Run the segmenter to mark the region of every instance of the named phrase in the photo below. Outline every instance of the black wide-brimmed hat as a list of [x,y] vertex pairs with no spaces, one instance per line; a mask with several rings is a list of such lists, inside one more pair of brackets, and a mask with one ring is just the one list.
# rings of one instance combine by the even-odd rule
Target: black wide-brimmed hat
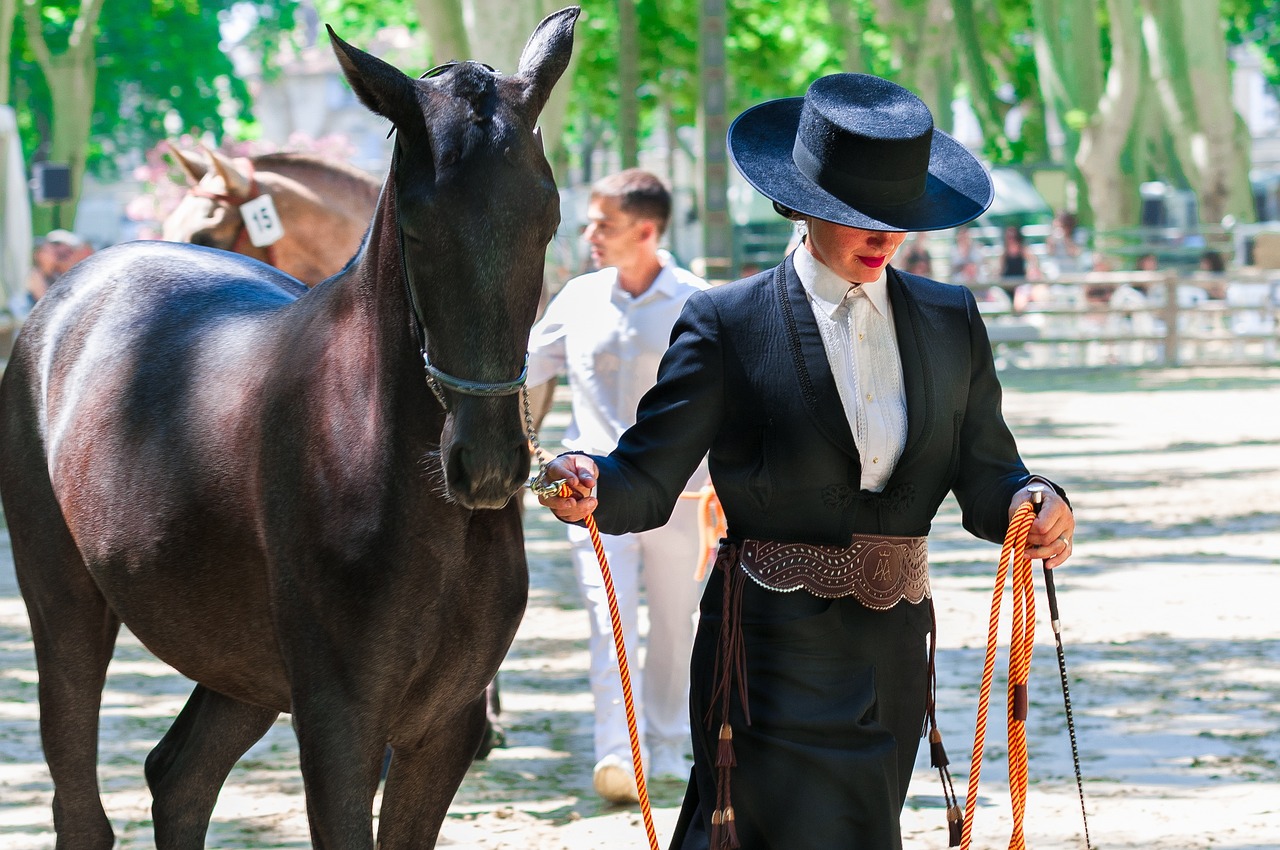
[[935,128],[929,108],[912,92],[880,77],[842,72],[813,82],[804,96],[770,101],[748,109],[735,120],[728,131],[728,149],[735,166],[753,187],[776,203],[800,213],[860,229],[886,231],[929,231],[959,226],[980,216],[993,202],[993,184],[985,167],[957,140]]

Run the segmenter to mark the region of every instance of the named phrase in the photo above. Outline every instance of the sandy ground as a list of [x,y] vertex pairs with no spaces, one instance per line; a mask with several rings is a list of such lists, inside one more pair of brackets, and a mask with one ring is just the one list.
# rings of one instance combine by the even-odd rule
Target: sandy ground
[[[1057,578],[1093,848],[1256,850],[1280,848],[1280,503],[1280,367],[1239,369],[1006,374],[1006,411],[1029,465],[1070,489],[1079,521],[1074,560]],[[439,845],[457,850],[576,850],[647,847],[638,808],[603,806],[590,791],[590,701],[585,676],[587,623],[574,590],[562,530],[540,510],[530,510],[526,522],[531,575],[530,607],[500,677],[509,745],[473,768],[457,795]],[[935,526],[931,547],[939,617],[941,721],[963,795],[998,547],[969,538],[949,504]],[[141,761],[184,702],[191,684],[149,655],[127,634],[122,637],[104,697],[100,779],[121,849],[154,846]],[[25,613],[14,583],[5,537],[0,557],[0,850],[52,849],[49,777],[40,752],[31,643]],[[217,848],[309,848],[296,749],[288,720],[282,720],[234,769],[215,812],[208,845]],[[1085,847],[1052,635],[1041,595],[1038,639],[1031,677],[1029,845],[1040,850]],[[980,791],[974,847],[1007,847],[1009,804],[1004,767],[1003,710],[997,685]],[[922,754],[903,821],[907,850],[946,847],[938,782]],[[683,789],[677,783],[651,787],[658,834],[666,843]],[[563,426],[562,408],[547,423]]]

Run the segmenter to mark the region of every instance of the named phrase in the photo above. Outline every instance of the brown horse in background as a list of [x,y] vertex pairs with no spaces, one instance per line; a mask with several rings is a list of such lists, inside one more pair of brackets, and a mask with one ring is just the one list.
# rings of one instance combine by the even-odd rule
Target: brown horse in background
[[559,220],[558,194],[534,124],[569,61],[576,7],[548,16],[532,35],[511,77],[469,61],[416,80],[330,34],[343,71],[361,101],[395,125],[393,161],[364,245],[344,271],[309,290],[282,272],[225,251],[168,242],[133,242],[101,250],[64,276],[32,310],[0,384],[0,491],[36,652],[43,746],[55,789],[53,809],[60,850],[108,850],[115,839],[98,792],[96,765],[100,696],[120,625],[125,624],[155,655],[198,683],[190,699],[145,763],[158,850],[201,848],[219,790],[232,766],[284,711],[293,714],[313,843],[316,848],[374,850],[372,809],[386,746],[393,748],[379,815],[378,846],[384,850],[430,849],[483,733],[485,692],[513,638],[527,598],[528,578],[516,494],[530,468],[518,397],[527,342],[542,285],[543,256]]
[[[248,158],[233,158],[204,147],[204,158],[170,145],[170,153],[185,175],[191,188],[163,223],[163,238],[168,241],[186,242],[232,251],[259,259],[312,286],[341,270],[359,248],[377,202],[381,185],[372,176],[344,162],[305,153],[271,153]],[[279,240],[268,246],[258,248],[251,243],[240,211],[243,205],[264,195],[270,195],[283,228]]]

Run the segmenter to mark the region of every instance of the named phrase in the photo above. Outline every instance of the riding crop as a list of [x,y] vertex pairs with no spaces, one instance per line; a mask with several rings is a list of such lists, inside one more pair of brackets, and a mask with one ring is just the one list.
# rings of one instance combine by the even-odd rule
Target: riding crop
[[[962,850],[970,850],[997,645],[997,628],[1006,579],[1012,571],[1013,601],[1007,707],[1009,777],[1013,822],[1009,850],[1025,850],[1024,821],[1028,789],[1028,760],[1026,722],[1029,699],[1027,686],[1034,639],[1035,615],[1034,584],[1030,559],[1025,556],[1026,540],[1043,500],[1043,490],[1032,490],[1032,501],[1020,505],[1011,520],[1002,551],[994,589],[968,785],[960,846]],[[1051,616],[1058,648],[1058,657],[1081,808],[1084,815],[1083,786],[1071,708],[1052,571],[1046,568],[1044,572]],[[1085,814],[1085,847],[1091,850]]]
[[[1070,694],[1057,597],[1053,571],[1045,567],[1043,573],[1047,601],[1050,612],[1050,620],[1055,639],[1057,660],[1064,700],[1064,709],[1072,754],[1075,777],[1082,816],[1086,850],[1092,850],[1089,834],[1083,787],[1083,782]],[[1034,485],[1031,489],[1033,509],[1038,513],[1043,501],[1044,486]]]

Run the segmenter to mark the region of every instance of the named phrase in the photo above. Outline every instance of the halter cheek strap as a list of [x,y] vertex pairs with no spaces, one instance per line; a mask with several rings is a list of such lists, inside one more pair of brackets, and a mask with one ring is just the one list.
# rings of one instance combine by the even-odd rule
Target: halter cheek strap
[[[404,250],[403,231],[397,226],[397,238],[400,250],[401,271],[410,304],[423,361],[426,383],[444,410],[449,411],[445,390],[472,396],[491,397],[517,394],[525,386],[528,372],[528,354],[525,354],[522,370],[514,380],[498,382],[482,382],[458,377],[445,372],[430,362],[427,346],[425,319],[410,281]],[[396,143],[393,147],[391,172],[395,173],[399,160],[399,147]],[[395,202],[394,187],[390,187],[393,202]]]

